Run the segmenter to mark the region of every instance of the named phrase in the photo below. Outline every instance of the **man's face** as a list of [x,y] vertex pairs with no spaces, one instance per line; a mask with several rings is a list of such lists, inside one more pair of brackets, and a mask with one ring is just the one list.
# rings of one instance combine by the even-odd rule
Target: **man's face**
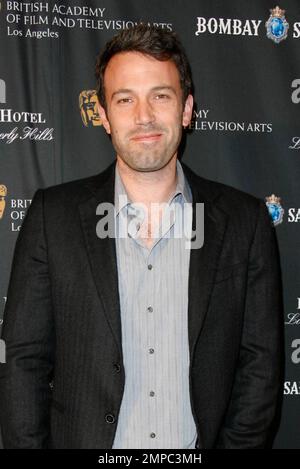
[[99,111],[102,121],[107,133],[111,134],[112,142],[118,156],[132,169],[140,171],[155,171],[164,167],[177,152],[182,133],[182,125],[187,126],[191,119],[192,113],[193,99],[191,95],[187,98],[184,108],[179,73],[173,61],[160,61],[137,52],[117,53],[109,62],[105,71],[104,79],[107,108],[107,112],[99,105]]

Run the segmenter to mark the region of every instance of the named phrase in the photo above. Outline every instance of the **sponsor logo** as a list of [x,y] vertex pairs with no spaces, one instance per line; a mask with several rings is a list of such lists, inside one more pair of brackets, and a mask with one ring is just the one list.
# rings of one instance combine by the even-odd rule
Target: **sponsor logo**
[[7,189],[5,185],[1,184],[0,185],[0,220],[2,219],[4,214],[6,203],[5,198],[7,194]]
[[300,222],[300,208],[297,208],[293,207],[288,209],[288,222],[292,222],[295,223]]
[[[85,30],[99,30],[104,31],[125,29],[141,22],[130,19],[110,18],[106,7],[93,7],[85,5],[66,5],[63,2],[28,2],[6,1],[7,11],[6,17],[7,27],[7,35],[13,37],[21,37],[40,40],[49,38],[56,39],[60,37],[60,30],[63,28]],[[163,29],[167,29],[172,30],[172,24],[164,22],[153,22],[153,24]]]
[[[199,37],[204,34],[209,34],[226,35],[238,37],[240,36],[259,37],[264,21],[261,19],[250,19],[228,18],[218,18],[212,17],[208,18],[200,16],[196,18],[196,26],[195,35]],[[272,41],[277,44],[288,37],[289,25],[285,17],[285,11],[278,6],[269,10],[271,14],[265,23],[265,27],[267,31],[266,36],[272,40]],[[300,38],[300,22],[296,22],[291,25],[292,35],[294,39]]]
[[300,148],[300,137],[296,136],[292,138],[292,143],[288,148],[292,150],[299,150]]
[[274,226],[276,226],[283,222],[284,209],[281,205],[281,199],[273,194],[272,195],[265,198],[267,207],[272,220]]
[[[295,313],[294,311],[293,313],[289,313],[287,316],[287,321],[285,321],[285,325],[299,325],[300,327],[300,312]],[[300,311],[300,298],[297,298],[298,304],[296,309]]]
[[285,322],[286,325],[300,325],[300,313],[289,313],[287,316],[288,320],[286,321]]
[[[0,141],[3,141],[7,144],[12,144],[16,140],[50,141],[54,139],[54,128],[46,128],[40,129],[39,124],[46,124],[46,120],[43,115],[44,114],[38,112],[16,111],[10,108],[0,108],[0,124],[15,124],[24,123],[25,125],[23,128],[15,127],[13,129],[9,129],[4,132],[0,128]],[[6,92],[5,86],[2,85],[2,92]],[[26,125],[27,124],[38,124],[36,125]],[[6,98],[5,94],[3,98]]]
[[97,109],[97,104],[98,100],[97,95],[95,90],[85,90],[80,93],[79,98],[79,106],[83,123],[85,127],[92,126],[101,126],[102,122]]
[[203,131],[208,132],[212,131],[223,132],[251,133],[272,133],[272,123],[264,122],[255,122],[233,121],[217,121],[212,117],[210,109],[201,109],[193,112],[193,117],[189,127],[190,130]]
[[300,395],[300,381],[285,381],[284,386],[284,395]]
[[[26,211],[29,207],[31,203],[32,199],[19,199],[13,198],[8,201],[6,199],[8,192],[7,188],[4,184],[0,184],[0,222],[4,217],[5,213],[5,217],[10,215],[11,223],[11,231],[16,232],[20,231],[22,222],[26,215]],[[6,215],[6,212],[9,212],[10,209],[10,214]]]
[[207,32],[211,34],[229,35],[240,36],[238,35],[258,36],[258,30],[260,23],[261,25],[262,20],[247,20],[243,21],[239,19],[223,18],[211,18],[207,19],[203,17],[197,17],[197,29],[195,33],[196,36]]
[[11,224],[11,230],[12,232],[16,232],[20,231],[22,224],[22,222],[25,217],[26,213],[26,211],[29,207],[32,201],[31,199],[11,199],[10,204],[10,206],[11,210],[10,215],[12,221]]
[[283,40],[287,38],[288,31],[289,25],[286,20],[284,15],[286,10],[282,10],[279,6],[274,7],[276,8],[270,10],[271,15],[268,20],[265,24],[267,32],[267,37],[277,44]]

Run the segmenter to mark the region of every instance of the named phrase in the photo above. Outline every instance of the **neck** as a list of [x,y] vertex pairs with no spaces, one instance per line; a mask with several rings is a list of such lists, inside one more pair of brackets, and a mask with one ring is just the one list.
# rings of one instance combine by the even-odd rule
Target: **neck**
[[176,187],[177,179],[176,165],[177,155],[175,154],[166,166],[156,171],[144,172],[135,170],[130,167],[117,155],[117,163],[120,176],[129,197],[132,201],[142,203],[148,206],[152,203],[162,203],[167,202],[174,191]]

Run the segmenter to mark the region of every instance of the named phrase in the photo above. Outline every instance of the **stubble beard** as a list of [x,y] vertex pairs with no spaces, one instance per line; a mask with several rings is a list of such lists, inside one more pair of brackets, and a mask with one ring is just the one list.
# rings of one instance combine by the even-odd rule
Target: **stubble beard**
[[144,172],[158,171],[167,165],[177,151],[182,135],[181,125],[179,125],[176,134],[171,142],[165,140],[169,132],[165,129],[148,129],[143,132],[141,130],[139,134],[146,133],[157,132],[162,131],[162,138],[165,142],[155,142],[154,144],[144,143],[143,142],[137,143],[130,141],[131,135],[126,136],[125,143],[121,142],[119,138],[113,132],[111,135],[113,145],[117,153],[125,164],[135,171]]

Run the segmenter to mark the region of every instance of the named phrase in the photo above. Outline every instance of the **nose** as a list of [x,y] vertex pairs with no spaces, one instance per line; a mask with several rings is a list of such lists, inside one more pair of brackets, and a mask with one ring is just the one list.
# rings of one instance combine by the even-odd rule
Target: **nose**
[[147,99],[143,100],[141,100],[137,103],[136,108],[136,113],[135,120],[137,125],[148,125],[154,122],[155,118],[152,106],[151,105]]

